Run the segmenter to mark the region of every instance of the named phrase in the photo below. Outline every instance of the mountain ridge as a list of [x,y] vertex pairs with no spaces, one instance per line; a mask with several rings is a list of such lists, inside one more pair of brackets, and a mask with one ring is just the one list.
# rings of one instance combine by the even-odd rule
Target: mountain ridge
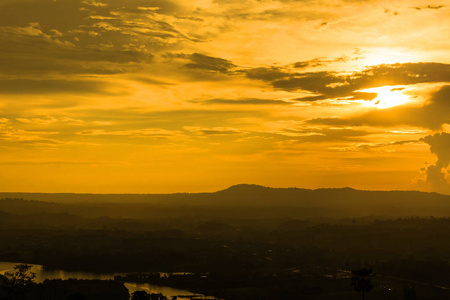
[[[83,196],[87,195],[98,196],[107,196],[112,195],[129,196],[127,195],[136,196],[167,195],[183,195],[206,194],[213,194],[228,191],[234,191],[241,190],[245,188],[250,188],[254,190],[289,190],[312,191],[328,191],[332,190],[336,191],[343,190],[349,190],[361,192],[410,192],[426,194],[434,194],[446,196],[450,196],[446,194],[442,194],[437,192],[431,192],[415,190],[371,190],[357,189],[350,187],[328,188],[318,188],[312,189],[296,187],[272,187],[255,184],[244,184],[236,184],[220,190],[209,192],[184,192],[162,193],[93,193],[61,192],[53,192],[55,193],[47,192],[0,192],[0,199],[11,198],[25,198],[20,196],[33,195],[49,195],[53,196],[60,195],[74,195]],[[39,200],[37,199],[25,199],[28,200]]]
[[182,211],[184,207],[190,207],[196,210],[212,209],[217,211],[223,208],[241,208],[250,213],[257,210],[264,210],[266,215],[273,211],[296,211],[304,215],[334,215],[351,216],[374,215],[399,216],[433,216],[450,217],[450,195],[415,191],[372,191],[356,190],[351,188],[325,189],[273,188],[258,185],[240,184],[219,191],[208,193],[139,194],[97,194],[43,193],[0,193],[0,199],[7,198],[0,201],[0,210],[16,213],[23,212],[52,212],[57,213],[78,211],[88,216],[109,215],[110,211],[115,211],[115,215],[122,215],[122,212],[129,211],[128,215],[140,214],[146,210],[168,209]]

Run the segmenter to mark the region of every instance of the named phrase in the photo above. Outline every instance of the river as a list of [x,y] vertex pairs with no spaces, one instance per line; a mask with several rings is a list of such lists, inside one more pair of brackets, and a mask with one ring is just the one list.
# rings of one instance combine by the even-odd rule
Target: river
[[[124,275],[126,274],[112,273],[77,272],[61,270],[49,270],[44,268],[40,265],[32,265],[32,272],[36,273],[36,282],[40,283],[47,279],[61,279],[66,280],[70,278],[75,279],[94,280],[92,279],[109,280],[113,280],[115,275]],[[139,290],[144,290],[149,293],[161,293],[169,298],[173,296],[196,296],[196,298],[210,299],[214,298],[212,297],[200,294],[195,294],[187,290],[172,288],[173,287],[160,286],[152,284],[144,283],[125,282],[124,285],[129,290],[130,294]],[[0,262],[0,274],[3,274],[8,271],[13,271],[13,267],[20,263],[8,262]]]

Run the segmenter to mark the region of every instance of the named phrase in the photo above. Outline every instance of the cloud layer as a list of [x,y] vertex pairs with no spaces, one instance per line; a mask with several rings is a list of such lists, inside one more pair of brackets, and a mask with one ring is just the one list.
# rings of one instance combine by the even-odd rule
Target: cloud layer
[[438,162],[426,167],[427,177],[421,188],[445,192],[445,170],[448,166],[443,145],[450,127],[450,60],[447,36],[450,29],[450,8],[444,4],[424,4],[422,0],[378,1],[282,1],[80,0],[2,0],[0,6],[0,191],[161,192],[215,190],[232,184],[246,182],[275,186],[324,187],[350,186],[367,189],[406,189],[419,174],[420,165],[432,156],[428,148],[438,156]]

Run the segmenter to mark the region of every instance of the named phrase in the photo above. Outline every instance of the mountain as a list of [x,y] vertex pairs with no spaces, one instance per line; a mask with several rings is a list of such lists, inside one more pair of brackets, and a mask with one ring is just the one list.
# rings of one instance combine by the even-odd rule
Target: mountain
[[[450,216],[450,195],[412,191],[363,191],[350,188],[326,189],[273,188],[256,185],[240,184],[216,192],[208,193],[145,194],[57,194],[35,193],[0,193],[0,198],[9,198],[9,200],[0,200],[0,210],[16,213],[22,211],[30,213],[37,212],[50,212],[54,213],[69,212],[87,212],[82,215],[108,215],[113,211],[120,211],[122,218],[131,215],[143,215],[142,207],[154,207],[153,210],[181,210],[177,213],[182,213],[182,207],[196,207],[197,210],[227,208],[241,208],[241,213],[263,210],[276,212],[288,208],[304,215],[325,216],[339,215],[346,216],[362,216],[375,215],[398,216]],[[28,201],[16,198],[31,199],[40,201]]]

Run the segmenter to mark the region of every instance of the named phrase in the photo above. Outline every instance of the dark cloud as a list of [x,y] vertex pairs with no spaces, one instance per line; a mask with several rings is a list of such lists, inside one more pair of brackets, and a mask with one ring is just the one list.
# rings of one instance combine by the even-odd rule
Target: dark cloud
[[314,102],[322,100],[325,100],[329,98],[329,97],[322,95],[318,96],[308,96],[294,99],[297,101],[304,102]]
[[62,38],[59,34],[55,34],[50,30],[44,30],[41,25],[34,23],[24,27],[0,27],[0,51],[2,55],[0,58],[0,73],[5,74],[9,74],[26,75],[32,73],[38,73],[42,75],[50,73],[71,74],[109,74],[122,73],[129,69],[129,63],[146,62],[151,62],[153,55],[142,49],[122,49],[102,45],[88,46],[77,45]]
[[[387,85],[412,84],[431,82],[450,82],[450,65],[439,63],[408,63],[402,64],[398,63],[389,65],[379,65],[367,68],[360,72],[355,72],[350,75],[341,75],[335,72],[316,72],[283,74],[284,78],[272,81],[271,83],[275,88],[288,91],[305,90],[330,96],[340,96],[348,94],[356,90]],[[270,74],[266,74],[265,78],[270,81]],[[279,74],[275,71],[274,74]]]
[[162,81],[147,77],[141,76],[132,76],[131,78],[134,80],[147,84],[152,85],[169,86],[173,85],[173,83]]
[[[273,87],[284,90],[289,91],[303,90],[310,91],[316,93],[332,95],[342,94],[343,90],[348,91],[353,91],[354,89],[348,87],[349,84],[346,81],[347,78],[343,76],[340,76],[332,72],[323,71],[321,72],[315,72],[301,73],[291,74],[288,78],[284,79],[277,80],[272,83]],[[333,87],[329,86],[332,84],[336,84],[339,86]]]
[[238,66],[234,64],[229,60],[220,57],[216,57],[198,53],[179,53],[167,52],[161,55],[161,56],[169,66],[175,67],[178,74],[183,76],[183,80],[194,81],[221,81],[228,80],[237,75],[238,70]]
[[108,12],[115,17],[106,17],[106,19],[102,16],[91,16],[91,18],[99,18],[98,22],[91,26],[92,29],[99,29],[102,34],[116,35],[115,42],[126,40],[130,43],[141,37],[140,42],[152,48],[156,49],[160,48],[163,49],[178,41],[184,40],[199,41],[178,30],[173,25],[166,21],[162,21],[159,15],[156,11],[150,11],[138,9],[134,10],[123,8]]
[[272,81],[277,80],[283,78],[289,77],[291,74],[287,72],[281,70],[280,68],[276,67],[270,67],[268,68],[264,67],[260,67],[258,68],[254,68],[242,71],[246,74],[248,78],[261,80],[266,81]]
[[369,92],[354,92],[352,93],[351,94],[349,100],[361,100],[370,101],[375,99],[378,95],[377,93]]
[[229,127],[212,127],[206,128],[202,127],[190,126],[185,126],[184,129],[190,132],[197,133],[195,134],[202,135],[214,135],[212,136],[221,135],[239,135],[244,133],[238,129]]
[[308,140],[321,141],[325,142],[330,141],[362,141],[364,137],[374,134],[374,132],[363,130],[356,129],[338,128],[340,129],[332,128],[333,129],[327,128],[322,128],[319,132],[323,134],[323,135],[314,136],[308,137],[307,136]]
[[417,10],[428,9],[436,10],[439,9],[446,7],[446,5],[426,5],[428,6],[424,6],[412,7]]
[[403,145],[414,144],[418,142],[417,140],[404,140],[402,141],[396,141],[384,143],[377,143],[361,144],[356,147],[355,150],[368,150],[386,147],[395,146],[399,146]]
[[173,45],[182,40],[193,40],[162,18],[161,14],[175,14],[181,8],[171,1],[157,0],[130,0],[125,2],[121,0],[67,0],[63,1],[43,0],[34,1],[24,0],[11,1],[5,0],[0,3],[0,61],[0,74],[12,75],[25,75],[31,73],[38,73],[42,76],[58,73],[63,74],[114,74],[135,71],[140,65],[151,63],[155,52]]
[[228,73],[231,69],[237,67],[231,61],[221,58],[214,57],[201,54],[197,53],[194,53],[186,56],[186,58],[192,62],[183,65],[187,68],[194,69],[200,69],[210,71],[214,71],[222,73]]
[[177,12],[181,10],[181,8],[178,4],[173,1],[165,0],[129,0],[125,1],[121,0],[103,0],[97,2],[102,2],[108,5],[109,8],[116,9],[128,9],[133,10],[134,13],[148,14],[149,10],[144,9],[146,8],[150,8],[158,13],[163,14],[172,14]]
[[236,134],[240,134],[241,132],[237,130],[223,130],[207,129],[203,129],[198,131],[199,133],[207,135],[225,135]]
[[282,100],[267,99],[251,98],[228,99],[215,98],[216,99],[211,99],[200,101],[193,101],[193,102],[205,104],[219,104],[240,105],[289,105],[293,103],[288,101]]
[[297,62],[293,64],[294,68],[296,68],[300,69],[310,67],[316,67],[326,65],[331,62],[320,58],[316,58],[308,61],[305,61]]
[[66,59],[89,62],[93,61],[96,62],[109,62],[122,64],[126,64],[132,62],[136,63],[141,62],[149,62],[153,59],[153,55],[149,53],[143,51],[139,51],[134,49],[121,49],[123,50],[115,49],[78,49],[73,51],[59,54],[59,58]]
[[356,117],[348,118],[319,118],[308,120],[307,123],[312,124],[322,124],[336,126],[338,125],[343,126],[360,126],[364,125],[385,127],[403,125],[415,126],[432,129],[440,129],[443,124],[450,124],[450,84],[443,87],[432,95],[424,105],[423,107],[395,107],[373,111]]
[[[347,95],[345,95],[341,98],[335,98],[338,100],[361,100],[370,101],[376,98],[378,95],[377,93],[367,92],[354,92]],[[322,100],[326,100],[330,98],[329,96],[321,95],[319,96],[309,96],[295,99],[296,101],[305,102],[314,102]]]
[[435,165],[442,168],[447,168],[450,164],[450,133],[443,132],[441,133],[437,133],[434,135],[426,136],[420,140],[430,145],[430,150],[432,153],[437,155],[438,159]]
[[356,118],[348,119],[334,117],[332,118],[317,118],[311,119],[306,121],[307,124],[324,125],[337,126],[341,126],[345,125],[352,126],[360,126],[364,125],[363,122]]
[[0,80],[0,94],[42,94],[61,93],[84,94],[100,93],[105,94],[111,94],[112,92],[108,91],[109,85],[101,81],[85,80],[41,80],[19,79],[12,79],[8,80]]
[[[324,71],[316,72],[291,72],[280,67],[258,68],[249,69],[241,71],[245,73],[248,78],[265,81],[272,85],[274,88],[292,92],[302,90],[314,93],[317,95],[297,98],[297,101],[311,102],[329,99],[340,100],[366,100],[370,101],[376,98],[376,93],[365,93],[356,91],[369,88],[380,87],[388,85],[404,85],[434,82],[450,82],[450,64],[436,63],[398,63],[388,65],[384,64],[375,66],[368,67],[361,71],[350,74],[342,74],[335,72]],[[299,62],[300,66],[308,64],[308,62]]]
[[69,30],[77,27],[81,24],[85,24],[89,12],[81,10],[82,5],[80,0],[66,0],[62,1],[44,0],[35,1],[23,0],[16,0],[12,1],[2,0],[0,3],[0,26],[15,26],[22,27],[34,22],[40,23],[52,28],[57,28],[61,31]]
[[450,193],[450,184],[446,180],[445,176],[446,174],[446,170],[450,164],[450,134],[445,132],[427,136],[420,140],[430,145],[430,151],[437,156],[438,159],[434,165],[429,165],[426,169],[426,178],[425,183],[433,188],[434,190],[439,192]]
[[347,62],[350,60],[357,60],[361,58],[360,53],[355,50],[356,51],[352,54],[356,54],[356,56],[352,58],[346,55],[341,56],[331,60],[322,58],[317,58],[307,61],[303,61],[294,63],[292,67],[299,69],[317,67],[324,66],[332,63],[339,62]]

